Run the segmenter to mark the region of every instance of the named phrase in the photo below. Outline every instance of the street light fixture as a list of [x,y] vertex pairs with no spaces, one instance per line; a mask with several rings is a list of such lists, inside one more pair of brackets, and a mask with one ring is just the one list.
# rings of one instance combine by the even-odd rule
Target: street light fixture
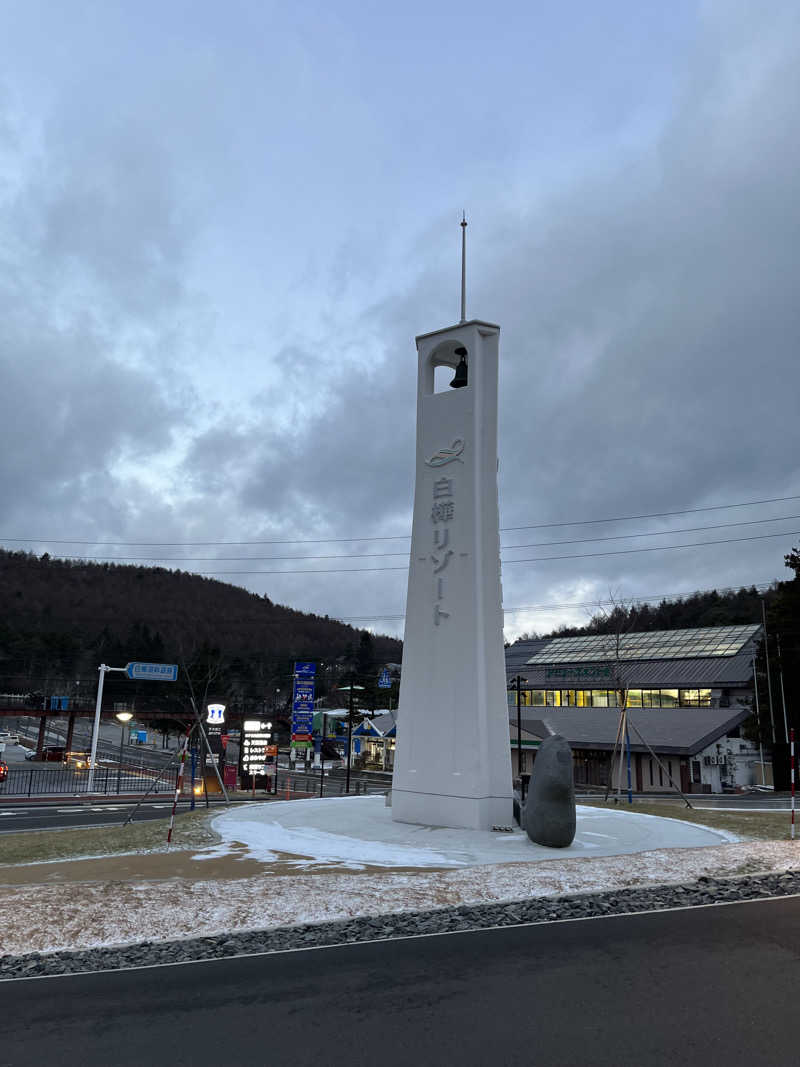
[[525,799],[525,783],[522,773],[522,750],[521,727],[521,685],[527,682],[527,679],[518,674],[507,687],[511,691],[516,691],[517,733],[517,748],[518,772],[520,783],[520,796],[523,803]]
[[134,717],[130,711],[119,711],[115,716],[120,723],[121,728],[120,747],[118,767],[118,772],[117,793],[120,794],[121,786],[121,769],[123,752],[123,748],[125,725]]

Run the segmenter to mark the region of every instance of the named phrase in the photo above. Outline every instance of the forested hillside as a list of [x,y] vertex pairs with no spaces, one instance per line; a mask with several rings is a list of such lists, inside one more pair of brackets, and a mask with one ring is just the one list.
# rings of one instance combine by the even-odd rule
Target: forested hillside
[[[180,663],[202,677],[214,676],[217,685],[257,700],[284,687],[294,659],[312,659],[328,663],[328,680],[352,668],[369,676],[377,664],[401,660],[401,643],[393,638],[374,636],[326,617],[301,613],[233,585],[185,572],[135,566],[76,562],[0,550],[0,692],[93,694],[100,661],[116,666],[135,659]],[[143,683],[142,692],[155,699],[161,686]],[[128,696],[134,684],[121,682]],[[117,689],[114,675],[108,675],[108,684]]]
[[685,597],[662,601],[657,604],[621,602],[607,611],[598,611],[585,626],[560,628],[547,636],[572,636],[634,631],[652,631],[756,623],[761,621],[761,601],[765,599],[768,609],[775,600],[777,593],[777,584],[768,590],[759,590],[753,586],[736,590],[698,592]]

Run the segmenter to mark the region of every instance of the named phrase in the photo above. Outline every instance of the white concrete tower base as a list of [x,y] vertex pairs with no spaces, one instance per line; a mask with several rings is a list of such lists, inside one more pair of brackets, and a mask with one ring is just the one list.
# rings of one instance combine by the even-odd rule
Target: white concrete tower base
[[[403,822],[481,829],[512,823],[511,767],[502,628],[497,483],[498,327],[476,320],[418,337],[417,453],[415,499],[392,799],[392,819]],[[434,393],[435,366],[456,368],[462,358],[467,362],[468,386]]]

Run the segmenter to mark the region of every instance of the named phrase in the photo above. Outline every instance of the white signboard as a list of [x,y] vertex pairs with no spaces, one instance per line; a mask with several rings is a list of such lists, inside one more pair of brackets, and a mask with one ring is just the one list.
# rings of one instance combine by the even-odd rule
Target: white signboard
[[226,705],[216,703],[207,705],[207,724],[220,725],[224,722],[224,716]]

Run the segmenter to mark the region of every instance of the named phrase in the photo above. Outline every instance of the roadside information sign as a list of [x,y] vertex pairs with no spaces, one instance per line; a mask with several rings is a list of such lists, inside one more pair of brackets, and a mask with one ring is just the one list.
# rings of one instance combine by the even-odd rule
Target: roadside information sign
[[313,724],[315,689],[316,662],[295,662],[294,671],[291,735],[291,746],[293,750],[310,748],[313,743]]
[[391,677],[387,669],[383,668],[379,674],[378,685],[379,688],[391,688],[392,684]]
[[133,680],[168,681],[173,682],[177,680],[178,674],[178,665],[142,662],[131,662],[126,665],[125,671],[128,677]]

